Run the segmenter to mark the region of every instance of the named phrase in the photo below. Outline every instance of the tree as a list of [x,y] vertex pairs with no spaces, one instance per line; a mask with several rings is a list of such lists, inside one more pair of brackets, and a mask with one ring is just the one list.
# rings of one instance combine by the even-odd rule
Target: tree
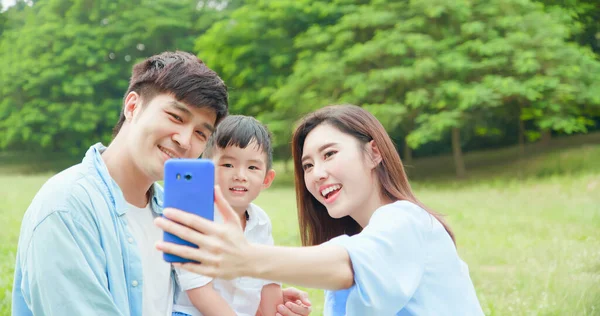
[[[541,116],[535,118],[535,123],[542,127],[572,131],[581,131],[585,123],[580,116],[583,104],[594,99],[587,89],[597,89],[597,64],[585,50],[566,42],[570,35],[568,26],[569,17],[558,11],[551,14],[544,12],[542,6],[525,0],[496,0],[481,2],[459,1],[372,1],[363,2],[339,1],[330,4],[345,13],[335,24],[326,26],[316,25],[297,38],[296,45],[302,51],[293,74],[275,97],[280,108],[293,109],[298,104],[352,103],[367,106],[383,120],[390,129],[400,124],[409,128],[407,142],[413,149],[450,133],[458,178],[466,176],[461,147],[461,133],[466,130],[471,131],[489,125],[490,113],[512,113],[501,109],[521,103],[520,118],[527,119],[525,109],[544,106]],[[585,66],[593,72],[586,75],[572,69]]]
[[192,51],[195,37],[204,30],[194,30],[200,18],[214,17],[220,14],[215,9],[203,10],[197,7],[197,1],[160,0],[152,1],[79,1],[48,0],[20,8],[23,18],[14,22],[10,19],[0,42],[0,55],[6,66],[0,74],[0,81],[4,83],[0,89],[0,148],[40,148],[44,150],[67,151],[73,154],[80,153],[93,142],[110,140],[112,128],[117,121],[133,63],[140,59],[167,50],[183,50]]
[[296,116],[291,116],[275,107],[271,99],[288,76],[292,73],[294,64],[297,58],[298,51],[294,46],[294,38],[304,32],[313,24],[328,24],[335,16],[336,9],[323,3],[305,0],[297,1],[287,0],[277,1],[246,1],[227,18],[214,24],[205,34],[199,37],[196,43],[196,49],[201,59],[221,75],[230,88],[231,113],[257,116],[260,120],[268,123],[269,128],[274,135],[275,152],[279,159],[290,157],[289,142],[293,120]]

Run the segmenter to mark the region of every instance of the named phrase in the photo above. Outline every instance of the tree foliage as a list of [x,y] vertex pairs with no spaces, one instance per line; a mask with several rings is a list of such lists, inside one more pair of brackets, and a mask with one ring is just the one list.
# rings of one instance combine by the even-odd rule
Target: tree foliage
[[289,158],[289,139],[295,122],[301,115],[328,104],[351,103],[363,106],[377,116],[395,139],[405,145],[403,155],[409,159],[413,149],[438,147],[453,151],[459,176],[463,173],[462,150],[474,139],[505,139],[509,142],[534,140],[550,133],[583,133],[594,127],[600,116],[600,64],[598,60],[599,8],[594,1],[510,0],[469,1],[423,0],[403,1],[381,0],[360,1],[256,0],[239,1],[217,0],[135,0],[131,1],[44,0],[22,1],[0,13],[0,56],[5,63],[0,78],[0,148],[40,148],[44,150],[80,152],[92,142],[109,140],[112,127],[117,120],[132,64],[140,59],[162,51],[180,49],[194,52],[222,76],[230,88],[231,112],[256,116],[267,124],[274,135],[277,158]]

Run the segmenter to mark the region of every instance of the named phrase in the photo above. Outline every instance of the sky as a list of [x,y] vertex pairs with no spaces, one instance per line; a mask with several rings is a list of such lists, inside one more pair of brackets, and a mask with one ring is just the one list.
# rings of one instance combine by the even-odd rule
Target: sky
[[16,0],[1,0],[3,10],[4,9],[5,9],[15,4]]

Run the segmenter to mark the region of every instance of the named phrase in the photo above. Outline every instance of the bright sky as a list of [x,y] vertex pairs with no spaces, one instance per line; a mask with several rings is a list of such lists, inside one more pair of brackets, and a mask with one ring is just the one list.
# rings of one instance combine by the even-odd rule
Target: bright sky
[[5,9],[15,4],[16,0],[1,0],[3,10],[4,9]]

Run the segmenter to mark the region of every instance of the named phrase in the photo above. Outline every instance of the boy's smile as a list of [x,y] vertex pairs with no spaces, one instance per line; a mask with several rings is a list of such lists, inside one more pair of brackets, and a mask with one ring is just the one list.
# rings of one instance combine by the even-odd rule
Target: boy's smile
[[248,192],[248,189],[242,186],[235,186],[228,189],[233,193],[231,194],[243,196],[244,195]]

